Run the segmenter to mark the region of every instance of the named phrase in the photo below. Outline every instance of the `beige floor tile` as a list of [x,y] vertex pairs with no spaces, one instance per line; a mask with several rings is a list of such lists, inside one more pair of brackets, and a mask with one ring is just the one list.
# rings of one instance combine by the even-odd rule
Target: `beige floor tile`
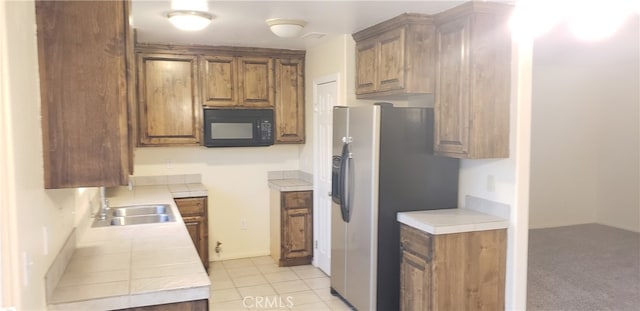
[[236,277],[232,277],[232,280],[236,287],[241,287],[252,286],[257,285],[266,284],[269,282],[260,274],[256,275],[252,275]]
[[227,289],[236,287],[234,283],[230,280],[226,280],[224,281],[212,281],[211,284],[211,289],[214,290]]
[[233,278],[243,276],[253,275],[257,275],[261,274],[260,270],[258,270],[258,268],[254,266],[249,266],[245,267],[235,268],[226,269],[226,273],[231,277]]
[[265,273],[264,275],[267,280],[272,283],[275,282],[280,282],[285,281],[296,280],[300,278],[293,272],[291,271],[282,271],[284,272]]
[[329,288],[330,286],[330,279],[327,277],[322,277],[320,278],[316,278],[306,279],[302,280],[311,288],[314,289]]
[[313,289],[313,290],[323,301],[327,301],[337,299],[341,299],[337,296],[332,295],[330,291],[330,288],[319,288],[317,289]]
[[253,262],[250,258],[242,258],[244,259],[239,259],[227,260],[222,262],[225,268],[227,269],[238,268],[251,267],[255,266]]
[[312,265],[301,265],[299,266],[294,266],[290,267],[292,270],[296,272],[299,271],[312,270],[317,268]]
[[341,299],[337,298],[332,300],[324,301],[326,305],[328,305],[331,310],[338,311],[351,311],[352,309],[345,303],[341,300]]
[[271,256],[260,256],[262,257],[257,257],[251,258],[252,262],[256,265],[269,264],[276,264]]
[[324,303],[324,302],[320,301],[318,302],[314,302],[314,303],[298,305],[298,304],[294,305],[291,309],[291,310],[310,311],[325,311],[330,310],[328,306]]
[[308,304],[312,303],[321,302],[322,300],[311,290],[308,291],[298,292],[289,293],[282,295],[286,297],[291,297],[294,307],[300,305]]
[[277,293],[282,294],[294,292],[305,291],[307,291],[311,289],[301,280],[291,280],[293,281],[288,281],[271,283],[272,287],[276,290]]
[[252,286],[242,287],[237,288],[239,292],[242,297],[271,297],[276,296],[276,292],[271,286],[267,284]]
[[233,300],[235,301],[215,302],[211,302],[210,305],[210,310],[213,311],[227,311],[244,310],[248,310],[248,308],[244,307],[243,302],[243,300]]
[[327,275],[319,269],[314,267],[313,269],[299,270],[294,270],[294,272],[300,277],[298,278],[305,279],[314,278],[327,277]]
[[223,302],[237,300],[242,299],[242,298],[236,288],[234,286],[234,288],[215,290],[211,291],[211,293],[209,301],[212,302]]
[[224,270],[225,268],[225,267],[222,261],[213,261],[215,262],[210,262],[209,271],[212,272],[210,271],[222,270],[220,269]]
[[225,269],[218,269],[220,270],[215,270],[209,271],[209,278],[212,282],[215,281],[225,281],[230,280],[231,277],[230,276]]
[[289,310],[293,305],[291,298],[275,295],[276,296],[253,297],[245,297],[245,304],[248,305],[250,310],[258,310],[262,311],[269,310]]
[[256,265],[256,266],[260,272],[265,273],[269,273],[287,271],[293,271],[289,269],[291,268],[285,267],[280,267],[276,264],[273,263],[269,264],[262,264]]

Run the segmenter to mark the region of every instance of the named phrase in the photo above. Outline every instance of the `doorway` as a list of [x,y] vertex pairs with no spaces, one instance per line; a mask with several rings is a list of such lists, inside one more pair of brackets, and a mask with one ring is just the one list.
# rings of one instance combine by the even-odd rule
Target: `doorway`
[[313,105],[314,119],[313,125],[314,141],[314,235],[314,265],[330,276],[331,269],[330,265],[331,259],[331,170],[332,144],[332,108],[337,105],[338,95],[338,73],[313,80],[313,95],[314,101]]

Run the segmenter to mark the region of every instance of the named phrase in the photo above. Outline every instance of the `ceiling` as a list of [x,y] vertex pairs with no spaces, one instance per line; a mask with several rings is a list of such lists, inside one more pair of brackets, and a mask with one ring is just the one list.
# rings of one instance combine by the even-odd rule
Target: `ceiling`
[[[198,32],[187,32],[178,30],[171,25],[165,15],[171,9],[171,1],[132,0],[133,25],[137,31],[137,42],[157,43],[190,44],[298,49],[307,49],[337,35],[353,33],[403,13],[416,13],[433,14],[456,6],[465,1],[336,1],[237,1],[208,1],[209,10],[215,17],[208,27]],[[265,21],[270,18],[281,18],[302,19],[308,22],[301,36],[314,33],[327,34],[321,38],[280,38],[271,33]]]

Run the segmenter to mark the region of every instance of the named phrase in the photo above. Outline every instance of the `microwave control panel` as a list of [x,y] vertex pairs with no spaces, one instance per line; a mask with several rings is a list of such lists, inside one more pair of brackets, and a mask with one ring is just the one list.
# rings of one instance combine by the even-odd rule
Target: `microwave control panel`
[[271,141],[273,140],[272,135],[272,125],[270,121],[264,120],[261,122],[260,129],[260,137],[262,141]]

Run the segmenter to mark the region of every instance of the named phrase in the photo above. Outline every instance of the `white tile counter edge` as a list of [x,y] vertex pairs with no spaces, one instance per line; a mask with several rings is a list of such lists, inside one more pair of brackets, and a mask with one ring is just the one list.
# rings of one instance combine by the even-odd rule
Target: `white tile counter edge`
[[418,211],[410,212],[401,212],[396,215],[399,222],[422,231],[435,235],[479,231],[501,229],[507,228],[509,224],[508,220],[496,216],[490,215],[467,209],[443,209],[439,210]]

